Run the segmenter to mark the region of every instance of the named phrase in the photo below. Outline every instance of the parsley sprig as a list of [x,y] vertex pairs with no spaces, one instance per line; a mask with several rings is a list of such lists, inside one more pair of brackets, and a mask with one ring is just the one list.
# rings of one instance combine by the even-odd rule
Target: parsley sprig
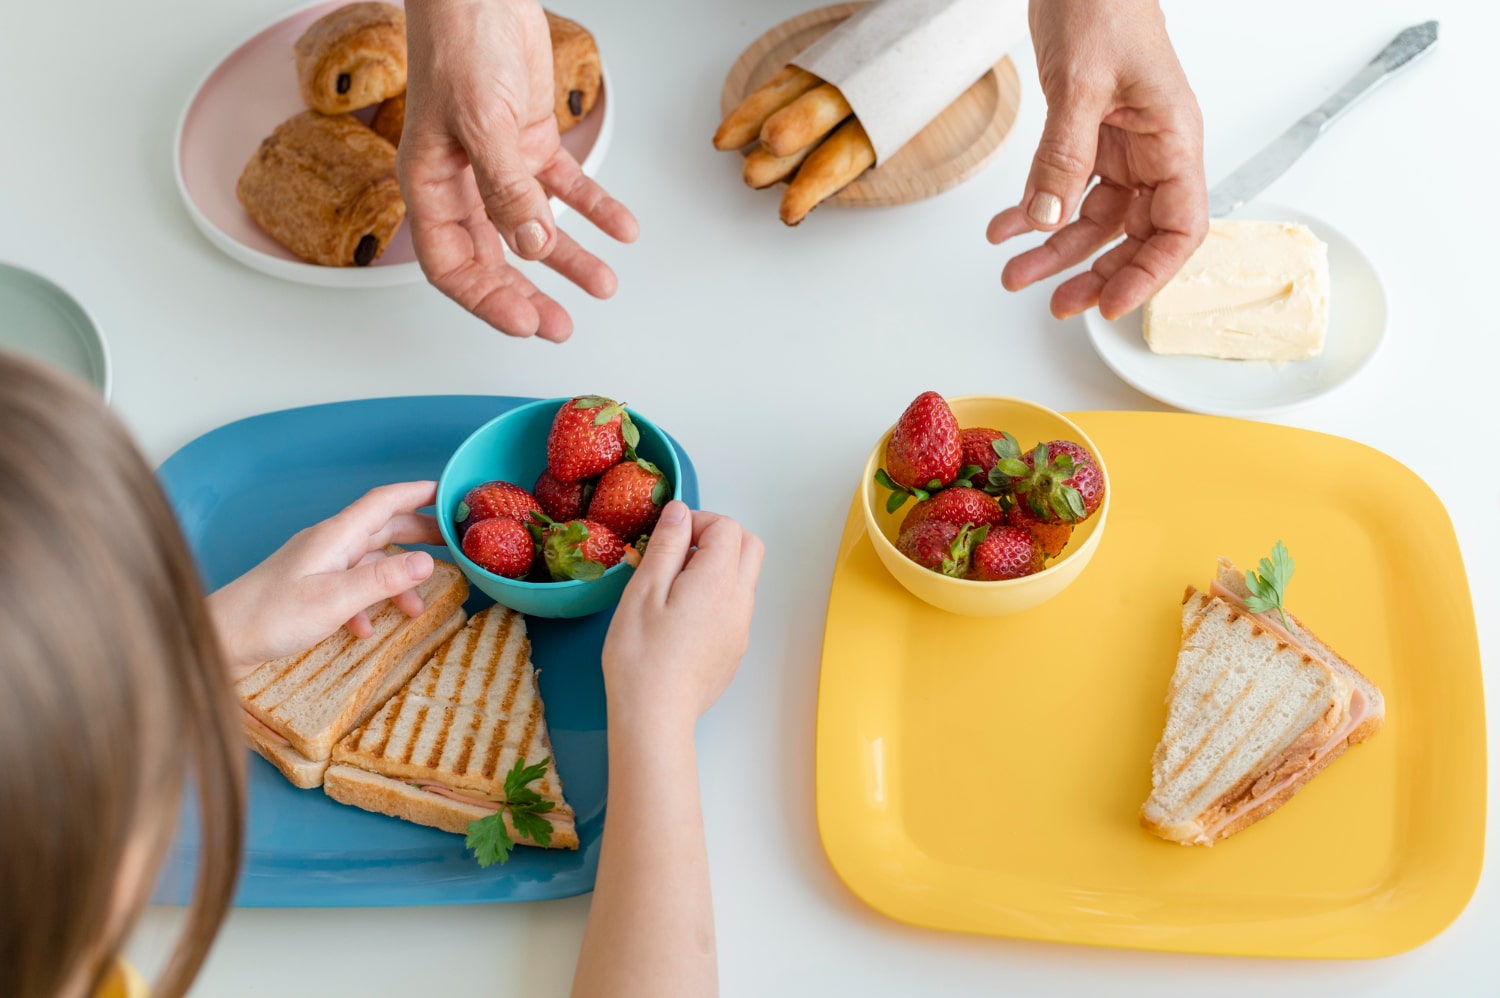
[[1274,546],[1270,559],[1261,558],[1258,565],[1259,574],[1247,571],[1245,581],[1252,595],[1245,600],[1247,608],[1255,613],[1264,613],[1274,608],[1280,617],[1284,627],[1290,628],[1284,609],[1285,591],[1294,570],[1294,562],[1282,541],[1278,540]]
[[550,755],[537,764],[527,767],[524,758],[518,758],[512,770],[507,775],[504,788],[505,798],[495,813],[469,823],[465,843],[482,868],[505,863],[516,843],[509,834],[504,817],[507,811],[518,834],[544,848],[550,844],[552,829],[550,822],[542,816],[553,809],[555,803],[544,799],[528,785],[542,778],[551,760]]

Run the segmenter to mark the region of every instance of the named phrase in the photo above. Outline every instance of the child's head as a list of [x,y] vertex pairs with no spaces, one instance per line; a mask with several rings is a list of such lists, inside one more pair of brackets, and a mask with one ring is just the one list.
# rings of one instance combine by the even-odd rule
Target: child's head
[[189,554],[154,476],[118,421],[84,385],[0,352],[0,995],[25,997],[88,993],[113,960],[154,883],[155,873],[176,824],[179,803],[191,773],[200,803],[201,861],[193,905],[177,951],[155,993],[179,996],[201,964],[231,898],[241,847],[244,805],[243,751],[235,703]]

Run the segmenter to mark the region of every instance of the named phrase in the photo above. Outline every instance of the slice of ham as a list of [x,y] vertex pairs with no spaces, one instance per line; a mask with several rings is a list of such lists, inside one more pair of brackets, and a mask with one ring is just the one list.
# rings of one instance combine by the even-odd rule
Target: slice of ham
[[[1326,756],[1340,746],[1366,717],[1369,705],[1366,696],[1357,685],[1352,684],[1352,694],[1343,721],[1326,742],[1315,751],[1308,761],[1308,766],[1277,781],[1260,793],[1238,803],[1215,824],[1206,828],[1204,834],[1207,841],[1213,841],[1223,829],[1243,815],[1275,796],[1301,777],[1306,768],[1314,767]],[[1320,656],[1290,632],[1272,614],[1251,612],[1241,597],[1216,581],[1209,586],[1211,594],[1250,616],[1288,644],[1314,660],[1329,665]]]
[[457,802],[481,808],[493,812],[500,810],[500,802],[483,799],[462,794],[442,784],[430,781],[417,780],[411,781],[411,785]]
[[282,746],[291,747],[289,740],[271,728],[247,710],[242,709],[243,717],[248,720],[252,726],[260,731],[269,739]]

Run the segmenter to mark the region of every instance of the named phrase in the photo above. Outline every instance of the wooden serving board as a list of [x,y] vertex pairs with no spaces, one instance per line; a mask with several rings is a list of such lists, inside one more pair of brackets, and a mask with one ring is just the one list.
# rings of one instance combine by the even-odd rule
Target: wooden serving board
[[[1020,96],[1020,83],[1014,63],[1006,56],[961,95],[891,158],[868,172],[823,203],[863,206],[899,205],[931,197],[964,182],[986,165],[999,150],[1017,118]],[[836,4],[803,13],[770,29],[749,46],[734,63],[726,79],[721,96],[721,113],[725,115],[802,51],[867,4],[854,2]]]

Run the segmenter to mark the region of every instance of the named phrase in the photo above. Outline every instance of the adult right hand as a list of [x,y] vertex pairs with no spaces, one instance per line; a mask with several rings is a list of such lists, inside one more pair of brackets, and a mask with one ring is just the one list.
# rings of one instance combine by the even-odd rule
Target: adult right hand
[[638,235],[638,223],[628,210],[582,172],[578,163],[561,145],[554,112],[554,85],[550,35],[544,11],[536,0],[408,0],[408,80],[406,113],[397,166],[415,250],[427,279],[464,308],[506,334],[562,341],[573,332],[570,315],[505,259],[505,246],[523,259],[540,261],[597,298],[612,296],[618,281],[608,266],[555,226],[547,196],[556,196],[613,238],[630,243]]
[[729,684],[746,649],[756,585],[764,553],[763,542],[732,519],[714,513],[690,510],[681,501],[673,501],[664,508],[641,562],[625,590],[610,627],[603,650],[603,669],[612,728],[617,720],[628,726],[643,722],[654,730],[692,725]]

